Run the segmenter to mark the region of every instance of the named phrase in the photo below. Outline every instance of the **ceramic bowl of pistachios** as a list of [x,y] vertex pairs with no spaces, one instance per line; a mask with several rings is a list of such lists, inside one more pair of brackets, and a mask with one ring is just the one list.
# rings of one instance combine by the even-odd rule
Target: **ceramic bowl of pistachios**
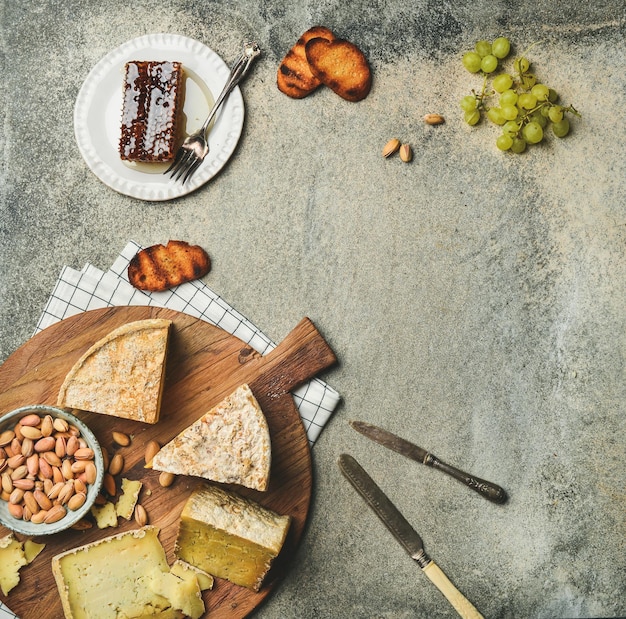
[[104,465],[102,451],[95,436],[89,428],[73,414],[63,409],[45,405],[31,405],[22,407],[0,416],[0,524],[18,533],[30,536],[37,536],[54,534],[74,526],[88,513],[100,491],[104,475]]

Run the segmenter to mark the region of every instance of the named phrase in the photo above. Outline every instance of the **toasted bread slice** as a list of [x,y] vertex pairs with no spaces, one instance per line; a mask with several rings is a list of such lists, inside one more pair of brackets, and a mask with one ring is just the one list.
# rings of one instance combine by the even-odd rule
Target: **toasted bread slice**
[[160,244],[151,246],[139,251],[130,261],[128,269],[128,277],[131,284],[137,289],[150,291],[162,291],[203,276],[210,270],[210,258],[204,249],[196,245],[191,245],[184,241],[169,240],[166,246]]
[[318,88],[322,83],[312,74],[306,56],[305,47],[307,42],[315,37],[330,41],[334,40],[335,36],[328,28],[321,26],[315,26],[305,32],[288,52],[280,64],[277,73],[277,85],[280,91],[293,98],[304,98]]
[[366,98],[370,91],[372,80],[371,69],[363,52],[354,44],[344,39],[336,39],[332,41],[319,37],[309,39],[305,46],[306,57],[313,75],[337,94],[348,101],[356,102]]

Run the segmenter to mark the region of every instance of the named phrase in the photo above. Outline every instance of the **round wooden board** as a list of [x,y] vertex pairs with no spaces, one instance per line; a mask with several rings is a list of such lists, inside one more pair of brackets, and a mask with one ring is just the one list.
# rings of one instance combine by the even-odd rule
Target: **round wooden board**
[[[288,539],[262,589],[257,593],[216,578],[214,590],[205,592],[206,617],[232,619],[246,616],[263,601],[287,569],[304,529],[311,497],[312,473],[310,449],[301,419],[289,390],[334,362],[334,356],[312,324],[305,318],[270,355],[261,356],[236,337],[199,319],[167,309],[146,307],[118,307],[82,313],[55,324],[36,335],[10,356],[0,368],[0,415],[25,404],[56,404],[57,394],[66,374],[87,348],[118,326],[136,320],[157,317],[173,320],[166,369],[166,380],[159,423],[152,425],[91,413],[80,414],[110,454],[122,453],[126,462],[122,476],[143,481],[140,503],[147,509],[150,524],[160,527],[160,538],[171,564],[174,559],[174,544],[181,510],[192,489],[202,482],[196,478],[179,476],[170,488],[162,488],[158,482],[158,472],[144,468],[144,450],[148,441],[155,439],[163,445],[244,382],[249,384],[267,417],[272,441],[272,467],[270,489],[265,493],[239,488],[232,489],[281,514],[288,514],[293,518]],[[47,543],[45,550],[33,563],[20,570],[21,582],[3,601],[22,619],[60,618],[63,614],[56,585],[51,570],[51,558],[60,552],[136,527],[136,523],[119,518],[119,528],[74,530],[37,540]],[[131,446],[123,448],[114,445],[111,435],[113,429],[133,435]],[[9,532],[0,527],[0,536]]]

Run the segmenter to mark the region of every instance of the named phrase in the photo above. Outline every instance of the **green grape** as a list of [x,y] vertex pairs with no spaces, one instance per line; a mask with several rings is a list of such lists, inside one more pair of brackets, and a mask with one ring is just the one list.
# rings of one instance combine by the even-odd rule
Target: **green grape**
[[522,108],[528,110],[533,109],[537,104],[537,97],[530,93],[523,93],[519,95],[518,101],[518,105]]
[[555,103],[558,99],[558,94],[555,90],[550,88],[549,91],[548,99],[551,103]]
[[514,90],[508,89],[501,94],[499,99],[500,105],[508,105],[506,104],[514,105],[517,103],[518,97],[518,93]]
[[475,96],[471,95],[467,95],[462,98],[460,103],[460,107],[466,112],[471,112],[476,109],[477,105],[477,101]]
[[493,88],[499,93],[502,93],[510,89],[513,83],[513,80],[512,76],[506,73],[502,73],[493,79],[492,84]]
[[514,67],[515,71],[521,74],[525,73],[529,70],[530,64],[528,60],[524,57],[519,57],[514,62]]
[[501,106],[502,114],[506,120],[515,120],[518,116],[518,110],[516,106],[508,104]]
[[550,106],[544,105],[543,104],[540,108],[540,112],[543,117],[545,118],[549,118],[549,116]]
[[498,137],[496,141],[496,145],[499,150],[506,151],[510,149],[513,144],[513,138],[509,133],[504,133]]
[[562,120],[564,116],[562,106],[555,105],[548,108],[548,116],[550,120],[554,123],[558,123]]
[[483,40],[479,40],[475,45],[475,50],[478,55],[482,58],[492,53],[492,45],[489,41]]
[[531,120],[538,123],[544,130],[548,123],[548,119],[541,113],[541,110],[538,110],[536,111],[530,115],[530,120]]
[[503,125],[506,121],[500,108],[490,108],[487,113],[488,118],[494,123],[498,125]]
[[550,89],[546,85],[542,84],[536,84],[532,87],[531,92],[537,99],[537,100],[544,101],[548,100],[549,94]]
[[526,150],[527,142],[522,138],[517,137],[513,139],[513,143],[510,149],[513,152],[517,154],[523,153]]
[[543,138],[543,130],[541,126],[535,121],[531,121],[523,127],[522,132],[522,136],[528,144],[535,144],[540,142]]
[[496,70],[498,63],[498,59],[490,54],[483,57],[481,61],[481,70],[485,73],[491,73]]
[[479,122],[480,118],[480,114],[479,110],[476,109],[470,112],[465,112],[464,119],[465,117],[465,122],[471,126],[475,125]]
[[492,54],[498,58],[503,59],[507,57],[510,51],[510,43],[508,39],[504,37],[498,37],[493,41],[492,46]]
[[536,83],[536,76],[531,73],[527,73],[522,76],[521,81],[521,85],[524,90],[531,90]]
[[515,121],[509,121],[504,124],[502,128],[503,132],[507,133],[511,135],[516,135],[519,131],[519,124]]
[[477,73],[481,68],[481,62],[482,58],[476,52],[470,51],[464,54],[462,58],[462,64],[469,72],[473,73]]
[[565,117],[561,120],[552,124],[553,133],[557,137],[561,138],[566,136],[569,132],[570,128],[570,124],[568,119]]

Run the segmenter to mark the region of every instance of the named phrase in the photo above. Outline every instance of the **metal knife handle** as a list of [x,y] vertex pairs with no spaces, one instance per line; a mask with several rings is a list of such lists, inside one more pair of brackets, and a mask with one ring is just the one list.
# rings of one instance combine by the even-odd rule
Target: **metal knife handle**
[[443,462],[432,454],[428,453],[424,460],[424,464],[440,470],[452,476],[494,503],[503,504],[507,499],[507,495],[504,489],[493,483],[476,477]]
[[431,561],[426,567],[422,568],[424,572],[428,577],[439,589],[463,619],[484,619],[483,615],[472,605],[454,585],[435,562]]

